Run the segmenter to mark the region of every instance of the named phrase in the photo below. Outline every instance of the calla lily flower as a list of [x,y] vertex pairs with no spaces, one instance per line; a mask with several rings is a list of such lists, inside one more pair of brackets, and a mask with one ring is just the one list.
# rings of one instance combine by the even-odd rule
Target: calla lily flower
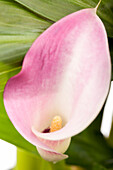
[[[67,158],[68,156],[64,154],[70,143],[71,137],[81,132],[95,119],[102,107],[106,98],[109,88],[111,73],[111,64],[106,31],[103,24],[96,14],[97,7],[93,9],[84,9],[69,15],[60,20],[54,24],[39,36],[28,51],[24,59],[21,72],[10,79],[7,83],[4,92],[4,103],[8,116],[18,131],[23,137],[36,146],[39,153],[46,160],[55,162]],[[51,125],[52,127],[55,121],[55,128],[58,130],[51,131]]]

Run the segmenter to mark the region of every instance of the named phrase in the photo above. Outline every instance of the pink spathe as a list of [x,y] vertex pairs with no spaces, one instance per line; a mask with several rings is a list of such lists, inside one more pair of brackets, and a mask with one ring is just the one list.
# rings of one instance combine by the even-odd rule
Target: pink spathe
[[[60,20],[54,24],[37,38],[25,56],[21,72],[17,75],[11,78],[7,83],[4,92],[4,104],[8,115],[13,124],[23,137],[36,146],[39,152],[44,159],[55,162],[67,158],[67,155],[63,154],[67,149],[70,143],[70,138],[84,130],[95,118],[98,114],[104,103],[109,89],[111,73],[111,63],[106,32],[103,24],[96,14],[95,9],[84,9],[69,15]],[[63,122],[63,128],[57,131],[50,133],[42,133],[43,130],[49,127],[54,116],[60,115]],[[64,147],[64,149],[60,148]]]

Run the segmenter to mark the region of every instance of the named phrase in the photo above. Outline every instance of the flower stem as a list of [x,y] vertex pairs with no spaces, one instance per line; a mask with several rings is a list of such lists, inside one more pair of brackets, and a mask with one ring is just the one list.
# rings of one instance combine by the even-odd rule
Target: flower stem
[[12,170],[45,170],[43,169],[51,170],[51,166],[48,162],[37,156],[31,153],[21,149],[17,148],[17,162],[16,167]]
[[58,169],[67,170],[82,170],[80,167],[80,169],[74,166],[70,166],[65,164],[65,161],[61,161],[55,164],[51,163],[47,161],[46,161],[40,157],[25,150],[18,148],[17,149],[17,163],[15,167],[16,168],[11,169],[14,170],[46,170],[44,169],[49,170],[60,170]]

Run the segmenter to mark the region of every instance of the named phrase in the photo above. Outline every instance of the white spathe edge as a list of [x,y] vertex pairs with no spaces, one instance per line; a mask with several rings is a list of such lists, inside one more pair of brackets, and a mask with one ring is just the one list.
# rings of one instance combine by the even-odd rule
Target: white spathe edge
[[109,137],[112,125],[113,115],[113,82],[112,80],[111,85],[109,93],[105,106],[103,114],[102,122],[101,126],[101,130],[100,128],[102,134],[107,138]]

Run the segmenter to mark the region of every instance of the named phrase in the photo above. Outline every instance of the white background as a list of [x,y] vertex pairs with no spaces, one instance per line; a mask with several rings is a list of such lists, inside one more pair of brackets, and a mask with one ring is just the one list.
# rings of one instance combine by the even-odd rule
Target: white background
[[15,166],[16,164],[16,147],[15,146],[4,141],[0,139],[0,170],[9,170]]

